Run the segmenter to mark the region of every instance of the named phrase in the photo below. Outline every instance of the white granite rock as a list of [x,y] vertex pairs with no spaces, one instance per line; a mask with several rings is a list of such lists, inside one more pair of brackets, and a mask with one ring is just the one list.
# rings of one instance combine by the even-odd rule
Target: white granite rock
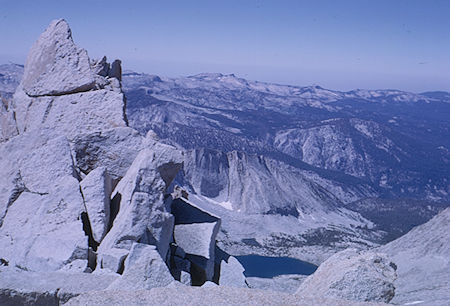
[[183,284],[190,286],[192,283],[192,281],[190,273],[183,271],[181,271],[180,276],[180,282]]
[[72,40],[71,30],[65,20],[61,19],[52,22],[33,45],[29,53],[25,67],[22,83],[24,91],[30,96],[59,95],[82,91],[86,91],[93,88],[95,84],[93,72],[91,70],[88,56],[86,51],[77,47]]
[[71,140],[79,134],[104,130],[113,128],[126,126],[126,122],[123,111],[125,105],[123,93],[104,89],[77,93],[66,95],[43,97],[30,97],[19,87],[14,95],[13,104],[13,108],[16,115],[16,122],[19,133],[36,129],[44,129],[42,128],[54,129]]
[[215,248],[215,238],[219,229],[218,223],[192,223],[190,224],[179,224],[175,225],[174,232],[174,237],[175,241],[185,252],[189,254],[201,256],[210,259],[214,256],[214,251],[210,251]]
[[393,283],[396,278],[395,265],[383,254],[375,253],[368,251],[364,252],[353,249],[348,249],[335,254],[319,266],[315,273],[308,277],[300,286],[296,294],[300,296],[310,296],[339,298],[356,301],[365,301],[388,302],[394,297],[395,289]]
[[26,189],[20,172],[19,165],[25,157],[35,150],[37,150],[45,145],[51,138],[58,137],[47,131],[35,131],[33,132],[24,134],[19,137],[14,137],[7,141],[0,144],[0,167],[1,171],[0,180],[0,227],[4,217],[6,214],[9,206],[11,206],[21,193]]
[[100,243],[104,236],[106,235],[108,228],[110,216],[110,198],[112,191],[112,181],[107,172],[106,168],[102,167],[92,170],[80,183],[81,190],[83,197],[85,206],[92,230],[93,237],[96,242]]
[[211,281],[207,281],[200,287],[207,288],[213,288],[218,286],[218,285]]
[[24,156],[19,163],[19,168],[23,183],[29,191],[43,194],[47,194],[57,187],[58,183],[63,181],[65,177],[77,177],[74,167],[69,142],[63,135],[50,140],[42,146],[33,150]]
[[222,260],[220,266],[220,272],[219,285],[223,286],[248,288],[246,281],[246,279],[243,273],[245,269],[237,259],[233,256],[229,256],[228,261]]
[[167,266],[154,246],[138,243],[134,243],[132,246],[128,256],[125,261],[125,268],[122,276],[112,283],[108,288],[110,290],[116,289],[125,290],[131,290],[148,289],[156,287],[162,287],[171,284],[174,280]]

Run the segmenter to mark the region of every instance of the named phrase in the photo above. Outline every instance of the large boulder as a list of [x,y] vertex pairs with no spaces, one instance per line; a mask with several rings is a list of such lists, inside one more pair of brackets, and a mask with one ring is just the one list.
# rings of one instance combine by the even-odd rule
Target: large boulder
[[218,231],[218,227],[217,223],[206,223],[177,224],[174,228],[174,239],[179,246],[187,253],[190,254],[204,257],[210,259],[214,255],[214,251],[210,250],[215,247],[215,237]]
[[78,48],[74,43],[72,39],[71,30],[63,18],[52,22],[33,45],[29,53],[25,67],[22,83],[23,89],[28,96],[37,96],[62,95],[82,91],[86,91],[93,88],[95,84],[94,74],[92,73],[88,56],[86,50]]
[[123,275],[110,285],[107,289],[135,290],[144,289],[148,289],[156,287],[163,287],[168,285],[174,281],[174,279],[170,273],[168,268],[155,247],[156,246],[138,243],[134,243],[125,261]]
[[396,278],[396,267],[385,255],[368,251],[364,252],[353,249],[348,249],[335,254],[319,266],[315,273],[308,277],[300,286],[296,294],[302,296],[316,296],[345,299],[356,301],[363,301],[388,302],[395,296],[395,288],[393,283]]

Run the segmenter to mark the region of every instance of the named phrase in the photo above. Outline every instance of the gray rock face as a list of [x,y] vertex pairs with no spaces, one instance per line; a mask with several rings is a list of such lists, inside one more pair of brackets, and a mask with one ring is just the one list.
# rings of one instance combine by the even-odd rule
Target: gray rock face
[[168,268],[155,247],[150,245],[138,243],[134,243],[125,261],[125,268],[122,276],[114,282],[107,288],[110,290],[116,289],[125,290],[131,290],[148,289],[156,287],[162,287],[167,286],[175,280],[170,273]]
[[107,172],[106,168],[97,168],[89,173],[80,183],[81,190],[84,202],[89,219],[95,241],[100,243],[107,232],[110,218],[110,198],[112,191],[112,181]]
[[450,297],[450,208],[447,208],[426,223],[415,228],[403,236],[379,248],[379,251],[387,253],[394,261],[398,267],[397,272],[398,276],[394,284],[396,288],[396,293],[392,302],[398,304],[443,305],[448,305]]
[[362,185],[349,187],[323,178],[310,171],[299,169],[266,157],[251,155],[235,151],[226,153],[213,150],[197,149],[188,151],[185,156],[185,168],[184,179],[187,186],[180,183],[184,187],[191,186],[192,192],[215,200],[230,210],[239,210],[248,214],[263,213],[276,213],[287,214],[297,216],[301,213],[309,215],[316,211],[335,212],[341,203],[350,202],[364,195],[374,194],[370,187]]
[[[5,141],[17,135],[18,133],[14,117],[14,115],[12,112],[8,112],[6,108],[3,103],[0,103],[0,143]],[[0,100],[2,100],[1,96],[0,95]]]
[[300,286],[296,294],[300,296],[319,296],[346,299],[356,301],[364,301],[389,302],[394,296],[395,292],[395,288],[393,283],[396,278],[395,265],[388,259],[384,255],[371,252],[359,252],[354,249],[348,249],[334,255],[318,267],[315,273],[308,277]]
[[[346,237],[358,237],[363,245],[371,244],[370,240],[377,236],[376,231],[359,230],[366,227],[372,228],[372,224],[356,213],[342,208],[343,203],[350,202],[363,195],[369,196],[373,192],[366,186],[359,184],[339,183],[331,179],[326,179],[311,170],[297,168],[269,158],[234,151],[228,153],[213,150],[199,149],[186,151],[183,171],[175,182],[189,192],[189,201],[204,208],[223,219],[223,228],[228,234],[217,237],[222,249],[230,253],[237,254],[241,252],[275,256],[285,255],[292,256],[308,261],[318,261],[316,254],[313,259],[305,257],[307,253],[323,254],[327,252],[314,250],[312,246],[318,245],[322,248],[329,243],[331,252],[353,246],[349,241],[357,243],[355,239]],[[247,245],[242,241],[258,240],[257,244]],[[295,251],[293,247],[304,248]]]
[[86,51],[77,47],[73,42],[70,28],[63,18],[52,22],[32,47],[29,53],[25,67],[22,83],[24,91],[30,96],[60,95],[82,91],[86,91],[93,88],[95,84],[94,75],[91,70],[89,59]]

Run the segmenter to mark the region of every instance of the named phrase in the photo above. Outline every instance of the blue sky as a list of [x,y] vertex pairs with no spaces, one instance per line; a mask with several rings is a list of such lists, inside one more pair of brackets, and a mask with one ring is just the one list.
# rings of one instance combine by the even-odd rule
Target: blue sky
[[65,18],[71,26],[75,42],[88,51],[91,57],[106,55],[111,59],[121,58],[126,69],[167,76],[191,75],[202,72],[234,73],[239,76],[250,79],[298,85],[308,85],[317,84],[330,89],[347,90],[358,88],[394,88],[416,92],[431,90],[450,90],[450,1],[425,0],[421,1],[410,0],[300,1],[229,0],[225,1],[116,1],[112,0],[106,1],[42,1],[0,0],[0,63],[13,62],[23,63],[31,45],[52,19]]

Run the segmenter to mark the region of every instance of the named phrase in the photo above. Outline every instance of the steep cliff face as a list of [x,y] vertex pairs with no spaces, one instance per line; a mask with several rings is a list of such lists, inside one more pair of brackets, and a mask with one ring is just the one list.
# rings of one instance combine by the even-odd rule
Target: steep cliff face
[[336,212],[344,203],[348,203],[360,198],[377,194],[369,185],[362,182],[351,184],[345,184],[333,179],[322,176],[312,170],[302,169],[259,155],[248,154],[236,151],[225,153],[220,151],[203,149],[188,150],[186,154],[184,171],[179,183],[186,186],[190,191],[213,200],[230,210],[251,214],[270,214],[291,215],[297,217],[307,215],[313,215],[318,212]]

